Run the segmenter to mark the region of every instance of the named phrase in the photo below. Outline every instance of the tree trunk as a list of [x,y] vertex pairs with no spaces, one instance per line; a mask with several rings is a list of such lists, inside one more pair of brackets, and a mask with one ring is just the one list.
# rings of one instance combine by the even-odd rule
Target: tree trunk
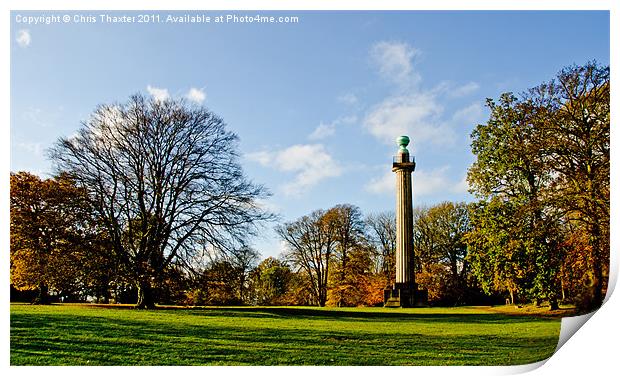
[[558,310],[559,308],[558,300],[556,296],[554,296],[549,300],[550,306],[550,310]]
[[38,288],[38,293],[34,300],[33,300],[32,304],[48,304],[50,303],[49,294],[49,288],[43,283],[39,283]]
[[110,300],[110,295],[109,282],[107,281],[99,287],[97,294],[97,301],[98,303],[109,304]]
[[590,242],[594,255],[593,269],[592,298],[588,307],[589,311],[593,311],[599,308],[602,304],[604,299],[603,292],[603,288],[604,280],[601,262],[606,258],[602,256],[602,252],[607,252],[607,250],[601,250],[602,245],[600,240],[601,234],[600,227],[596,222],[592,228],[592,233],[590,238]]
[[242,275],[240,279],[239,292],[239,302],[242,306],[244,303],[244,293],[245,275]]
[[340,285],[338,291],[338,297],[337,306],[340,307],[342,306],[343,298],[343,294],[342,287],[345,283],[346,278],[347,250],[347,245],[343,246],[343,251],[342,266],[340,278]]
[[109,304],[110,302],[110,294],[108,290],[105,290],[103,293],[103,304]]
[[138,292],[138,299],[135,308],[140,309],[155,309],[155,304],[153,288],[149,282],[143,281],[137,284]]
[[320,307],[325,307],[327,299],[327,288],[323,286],[322,286],[319,292],[318,301],[319,308]]

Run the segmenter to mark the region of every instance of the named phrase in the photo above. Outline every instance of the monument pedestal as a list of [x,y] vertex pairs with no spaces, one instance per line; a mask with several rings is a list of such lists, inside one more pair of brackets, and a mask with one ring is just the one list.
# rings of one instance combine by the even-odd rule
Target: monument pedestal
[[390,287],[384,289],[384,307],[396,307],[407,308],[427,306],[428,300],[428,293],[426,289],[418,289],[417,283],[403,284],[397,283]]

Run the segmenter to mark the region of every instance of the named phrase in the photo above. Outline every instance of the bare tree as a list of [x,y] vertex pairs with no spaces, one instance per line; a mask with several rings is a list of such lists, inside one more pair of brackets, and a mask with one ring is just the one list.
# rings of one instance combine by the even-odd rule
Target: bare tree
[[369,229],[371,238],[381,251],[381,269],[386,277],[386,284],[389,285],[395,276],[395,269],[396,231],[396,221],[394,212],[380,212],[382,213],[370,214],[366,219],[366,224]]
[[330,259],[332,257],[337,240],[332,216],[327,216],[324,210],[317,210],[295,221],[276,227],[276,231],[285,243],[288,249],[285,256],[290,263],[307,274],[311,284],[313,296],[319,306],[324,306],[327,300],[327,293]]
[[236,268],[238,275],[238,294],[240,302],[243,303],[246,301],[245,296],[245,287],[248,281],[248,277],[251,270],[257,266],[260,259],[260,253],[252,248],[247,246],[243,246],[230,252],[230,263]]
[[237,246],[248,236],[254,234],[260,221],[272,218],[260,208],[255,199],[268,195],[264,188],[251,182],[245,177],[239,164],[236,149],[237,136],[226,129],[224,121],[203,107],[191,106],[181,100],[149,100],[140,95],[133,95],[126,104],[102,105],[97,108],[74,137],[59,139],[50,154],[58,171],[67,172],[87,193],[110,233],[115,253],[138,290],[137,308],[150,308],[155,306],[154,289],[167,266],[174,262],[189,267],[198,253],[210,249],[227,250]]

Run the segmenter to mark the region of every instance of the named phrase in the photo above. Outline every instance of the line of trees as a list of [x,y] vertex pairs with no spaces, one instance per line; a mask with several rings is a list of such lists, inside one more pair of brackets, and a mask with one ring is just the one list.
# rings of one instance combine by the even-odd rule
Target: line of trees
[[[26,172],[11,173],[11,287],[15,298],[23,291],[36,291],[35,302],[47,303],[50,293],[65,300],[84,300],[87,296],[103,302],[131,302],[142,308],[152,308],[157,303],[200,305],[223,304],[370,306],[382,304],[382,289],[394,281],[396,226],[393,212],[364,215],[360,208],[346,203],[311,213],[275,227],[287,250],[279,257],[260,261],[260,254],[246,244],[264,222],[276,219],[257,203],[268,191],[244,177],[236,151],[236,135],[226,130],[223,120],[204,108],[189,105],[182,100],[150,101],[137,94],[124,104],[99,106],[74,137],[60,139],[49,153],[56,166],[56,176],[45,180]],[[446,202],[414,208],[414,256],[417,282],[427,289],[431,305],[484,304],[508,300],[514,304],[547,301],[552,310],[567,301],[586,311],[599,307],[606,293],[609,268],[610,170],[609,68],[593,63],[563,69],[556,78],[520,94],[504,93],[497,101],[489,99],[490,119],[472,132],[472,151],[477,159],[467,172],[470,189],[479,200],[470,204]]]
[[[152,300],[161,304],[210,305],[248,304],[265,305],[373,306],[382,304],[383,289],[394,281],[395,269],[396,224],[393,211],[364,216],[358,207],[343,203],[327,210],[317,210],[294,221],[277,226],[276,231],[287,246],[287,250],[278,258],[269,257],[261,262],[259,252],[247,246],[221,251],[209,250],[192,259],[191,267],[187,267],[188,258],[171,262],[150,282]],[[127,271],[132,265],[123,263],[96,209],[91,206],[87,192],[66,174],[45,180],[26,172],[11,174],[11,283],[13,288],[21,290],[38,290],[37,302],[49,302],[49,293],[64,301],[82,301],[89,299],[104,303],[141,303],[141,286],[132,273]],[[468,205],[447,202],[428,208],[416,208],[415,240],[418,245],[416,262],[418,279],[428,289],[433,304],[461,304],[490,302],[479,293],[467,295],[476,289],[467,265],[463,234],[468,228]]]
[[[364,216],[358,207],[343,203],[327,210],[318,210],[296,220],[277,226],[276,230],[288,249],[277,258],[271,257],[261,261],[258,251],[246,246],[227,252],[207,252],[201,262],[195,262],[191,270],[180,263],[171,263],[153,285],[153,296],[159,304],[204,305],[287,305],[374,306],[382,304],[382,290],[393,282],[396,235],[394,212],[383,212]],[[548,291],[532,288],[543,278],[555,278],[559,301],[576,304],[585,310],[589,308],[594,295],[593,284],[584,282],[584,268],[591,264],[584,262],[592,253],[585,238],[571,226],[553,236],[563,238],[554,249],[535,247],[529,249],[523,223],[515,206],[495,199],[489,202],[462,203],[444,202],[429,207],[421,205],[414,210],[415,269],[417,282],[428,291],[430,305],[498,304],[509,298],[512,303],[548,300]],[[11,282],[13,287],[24,290],[39,289],[37,301],[44,302],[49,289],[65,301],[82,301],[88,298],[101,302],[134,303],[139,300],[139,290],[114,254],[114,249],[104,228],[97,224],[97,217],[89,207],[84,193],[65,175],[46,180],[25,172],[12,174]],[[536,268],[547,256],[557,262],[558,273],[541,275]],[[510,231],[518,231],[518,238]]]

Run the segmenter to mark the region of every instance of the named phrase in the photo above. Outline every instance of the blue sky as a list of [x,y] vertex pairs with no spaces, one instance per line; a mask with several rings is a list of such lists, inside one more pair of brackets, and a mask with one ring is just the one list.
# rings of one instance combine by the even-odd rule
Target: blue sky
[[[397,149],[393,138],[406,133],[414,140],[409,148],[416,157],[417,167],[414,177],[414,204],[431,204],[445,200],[470,200],[463,177],[473,160],[469,147],[470,130],[489,116],[484,103],[506,91],[519,92],[553,77],[563,66],[595,59],[604,64],[609,64],[609,13],[592,11],[432,12],[299,12],[258,12],[266,16],[299,16],[299,23],[277,24],[180,24],[163,22],[167,15],[204,14],[213,17],[222,14],[253,15],[257,12],[197,11],[147,12],[160,15],[161,24],[113,24],[100,22],[99,14],[136,16],[141,13],[84,11],[78,14],[95,16],[97,23],[24,24],[16,16],[42,16],[42,12],[12,12],[11,71],[11,171],[27,170],[48,177],[52,168],[44,152],[59,136],[71,136],[99,103],[122,102],[135,92],[158,96],[184,97],[202,104],[224,118],[230,129],[240,136],[239,149],[247,176],[269,188],[273,195],[265,204],[288,222],[315,209],[346,203],[356,204],[366,213],[393,209],[395,201],[391,157]],[[277,256],[282,249],[270,225],[254,245],[265,256]],[[46,12],[49,15],[76,15],[71,12]]]

